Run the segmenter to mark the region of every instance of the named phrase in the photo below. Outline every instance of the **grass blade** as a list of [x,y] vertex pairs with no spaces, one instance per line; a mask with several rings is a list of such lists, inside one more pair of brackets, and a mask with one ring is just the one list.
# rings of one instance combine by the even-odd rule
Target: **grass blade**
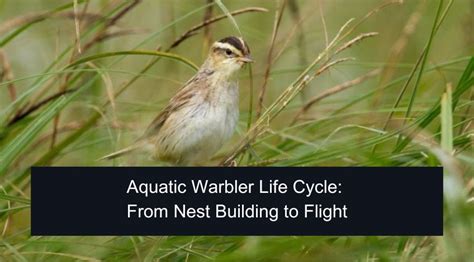
[[28,261],[24,256],[19,253],[17,249],[5,241],[2,240],[3,245],[6,246],[7,250],[10,251],[11,254],[13,254],[17,261],[26,262]]
[[240,29],[236,21],[232,15],[226,7],[222,2],[221,0],[216,0],[215,2],[228,18],[231,22],[235,29],[236,29],[240,36],[242,36],[242,34]]
[[3,175],[8,169],[10,165],[13,161],[28,145],[37,135],[42,129],[60,110],[63,107],[67,104],[68,100],[63,96],[56,100],[48,106],[46,110],[41,114],[31,123],[16,137],[0,151],[0,175]]
[[452,104],[452,87],[449,83],[446,92],[443,94],[441,102],[441,146],[443,149],[450,153],[453,151],[453,127]]
[[98,59],[109,57],[127,55],[140,55],[155,56],[167,58],[181,62],[195,70],[199,67],[189,60],[183,57],[176,54],[164,52],[157,51],[139,50],[132,50],[130,51],[124,51],[110,52],[93,55],[79,59],[73,63],[67,66],[67,68],[73,67],[78,65]]
[[23,198],[5,194],[4,193],[0,193],[0,199],[10,201],[26,204],[30,204],[31,201],[28,199]]

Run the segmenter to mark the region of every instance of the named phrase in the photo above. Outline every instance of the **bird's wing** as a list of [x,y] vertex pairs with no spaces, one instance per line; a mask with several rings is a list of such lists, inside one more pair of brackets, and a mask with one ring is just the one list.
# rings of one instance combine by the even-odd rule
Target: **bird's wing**
[[196,75],[187,82],[176,94],[173,98],[171,98],[168,104],[149,125],[144,133],[139,140],[143,140],[151,138],[157,135],[159,131],[171,114],[172,114],[187,105],[195,94],[199,91],[200,87],[204,86],[203,78],[199,77],[199,75]]

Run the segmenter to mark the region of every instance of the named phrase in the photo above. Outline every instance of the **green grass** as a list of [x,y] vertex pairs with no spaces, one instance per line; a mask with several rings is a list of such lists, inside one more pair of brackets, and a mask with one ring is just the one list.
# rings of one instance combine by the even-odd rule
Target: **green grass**
[[[284,8],[272,54],[282,54],[269,68],[267,57],[275,24],[275,15],[283,3],[268,1],[144,1],[128,9],[134,1],[77,1],[79,13],[87,4],[87,12],[100,15],[101,19],[82,22],[78,41],[83,47],[91,42],[91,48],[78,55],[74,17],[59,16],[74,11],[73,1],[0,1],[0,45],[12,67],[13,79],[0,79],[0,152],[0,260],[13,261],[92,261],[97,260],[150,261],[165,260],[180,261],[233,260],[336,261],[469,261],[474,259],[474,151],[473,144],[474,64],[472,34],[472,7],[469,1],[409,1],[381,6],[377,0],[348,1],[296,1],[302,23],[296,27],[290,8]],[[203,237],[199,236],[179,237],[30,237],[30,167],[36,165],[157,165],[141,155],[122,158],[112,163],[94,161],[100,157],[130,143],[137,138],[150,120],[203,61],[203,35],[201,31],[176,45],[176,40],[191,28],[202,23],[204,14],[211,7],[214,15],[227,17],[211,25],[210,30],[213,40],[232,34],[244,36],[257,63],[241,74],[241,116],[237,132],[210,164],[218,164],[226,160],[236,160],[239,165],[302,166],[443,166],[445,171],[444,237]],[[393,74],[380,75],[325,98],[314,105],[296,123],[291,121],[307,99],[301,93],[317,95],[332,87],[365,74],[373,68],[393,69]],[[393,60],[388,56],[401,36],[409,17],[418,12],[420,16],[401,53]],[[255,113],[267,66],[270,70],[261,118]],[[337,54],[337,50],[350,40],[369,32],[379,32],[377,36],[365,39]],[[8,28],[2,26],[31,12],[43,15]],[[270,11],[232,15],[232,11],[250,6],[263,7]],[[98,42],[98,37],[110,32],[125,32]],[[17,97],[13,100],[7,91],[7,85],[15,85]],[[316,72],[331,62],[338,63],[320,74]],[[326,33],[319,15],[320,5],[325,18]],[[55,97],[62,87],[74,91]],[[300,53],[306,54],[307,64],[301,64]],[[298,42],[298,33],[304,34],[304,43]],[[56,140],[51,142],[57,118]],[[354,61],[338,61],[345,57],[354,57]],[[354,21],[341,29],[353,17]]]

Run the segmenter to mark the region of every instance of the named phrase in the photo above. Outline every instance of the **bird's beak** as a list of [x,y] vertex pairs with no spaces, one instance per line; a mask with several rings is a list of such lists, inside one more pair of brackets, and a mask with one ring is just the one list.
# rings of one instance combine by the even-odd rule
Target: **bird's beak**
[[239,61],[246,63],[250,63],[254,62],[250,55],[249,55],[242,57],[238,58]]

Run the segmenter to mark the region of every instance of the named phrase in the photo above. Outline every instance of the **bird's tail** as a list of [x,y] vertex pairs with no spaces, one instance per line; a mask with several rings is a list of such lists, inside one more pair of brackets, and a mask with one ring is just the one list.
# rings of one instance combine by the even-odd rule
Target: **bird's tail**
[[144,142],[140,141],[140,142],[134,144],[130,146],[117,151],[104,156],[98,159],[97,161],[108,160],[114,159],[115,158],[120,157],[127,154],[137,150],[143,147],[144,147]]

